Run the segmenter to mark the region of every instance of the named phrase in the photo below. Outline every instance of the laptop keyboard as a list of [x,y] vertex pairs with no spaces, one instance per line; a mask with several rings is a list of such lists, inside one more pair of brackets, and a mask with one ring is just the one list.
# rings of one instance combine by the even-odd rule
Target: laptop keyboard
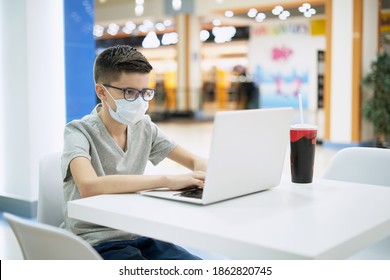
[[195,188],[197,189],[192,189],[184,191],[179,194],[179,196],[200,199],[202,198],[203,190],[202,188]]

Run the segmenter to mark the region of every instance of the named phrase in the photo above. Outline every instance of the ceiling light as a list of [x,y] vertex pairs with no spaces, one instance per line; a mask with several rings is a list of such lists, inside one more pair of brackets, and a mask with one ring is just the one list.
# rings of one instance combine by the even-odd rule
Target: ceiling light
[[301,6],[298,8],[299,12],[303,13],[307,10],[302,6]]
[[227,42],[232,40],[236,33],[236,28],[232,26],[226,26],[222,27],[214,27],[212,30],[213,35],[215,36],[214,41],[214,42],[218,43],[222,43]]
[[115,23],[110,23],[107,30],[107,33],[113,36],[117,35],[118,32],[120,28],[119,25],[118,25]]
[[142,5],[136,5],[135,8],[135,15],[137,16],[141,16],[143,14],[144,10],[144,6]]
[[311,5],[307,3],[305,3],[297,9],[306,17],[311,17],[312,15],[316,14],[316,10],[313,8],[311,8]]
[[289,12],[285,10],[286,11],[281,12],[279,15],[279,19],[284,20],[285,20],[290,16],[290,12]]
[[126,34],[131,34],[133,30],[126,28],[126,27],[125,25],[122,29],[122,31]]
[[230,18],[234,16],[234,12],[229,10],[227,12],[226,10],[224,14],[225,16]]
[[152,31],[147,34],[142,43],[142,46],[145,48],[156,48],[160,46],[160,41],[157,36],[155,32],[153,31]]
[[144,25],[142,24],[138,26],[138,31],[143,32],[141,33],[146,33],[150,30]]
[[164,24],[162,23],[157,23],[155,26],[155,28],[159,31],[164,31],[166,28]]
[[122,31],[127,34],[130,34],[135,30],[136,26],[133,22],[128,22],[124,25],[126,26],[123,26]]
[[201,30],[200,33],[200,40],[204,42],[210,37],[210,32],[206,30]]
[[253,18],[257,15],[257,9],[253,8],[251,8],[250,10],[249,8],[248,14],[247,12],[248,17]]
[[136,24],[130,21],[128,22],[126,22],[125,27],[131,30],[134,30],[136,28]]
[[178,41],[178,33],[174,32],[169,32],[171,33],[165,33],[162,38],[161,43],[164,45],[169,45],[176,44]]
[[145,20],[144,19],[143,24],[145,27],[145,28],[149,29],[153,29],[154,27],[154,23],[150,20]]
[[104,27],[99,25],[95,25],[93,31],[93,35],[97,37],[99,37],[103,36],[104,31]]
[[172,21],[168,19],[167,19],[163,21],[163,24],[167,27],[168,27],[172,25]]
[[258,13],[255,18],[255,19],[257,22],[261,22],[265,20],[264,19],[266,18],[266,15],[263,13]]
[[310,9],[311,7],[312,6],[308,3],[304,3],[303,5],[302,3],[302,7],[306,10]]
[[182,5],[182,1],[180,0],[172,0],[172,6],[173,10],[177,11],[181,9]]
[[280,15],[284,9],[283,8],[282,6],[275,6],[273,10],[272,11],[273,14],[276,15]]
[[217,19],[214,19],[213,21],[213,25],[216,26],[220,26],[221,24],[221,20]]

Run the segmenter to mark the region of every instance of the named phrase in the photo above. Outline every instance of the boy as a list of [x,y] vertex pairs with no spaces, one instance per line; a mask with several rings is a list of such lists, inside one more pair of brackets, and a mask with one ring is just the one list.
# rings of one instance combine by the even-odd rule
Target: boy
[[[72,121],[66,125],[64,135],[64,150],[62,158],[62,168],[64,184],[64,196],[66,201],[107,193],[127,193],[162,187],[177,190],[192,186],[203,187],[206,168],[205,160],[192,154],[174,143],[157,127],[145,113],[148,107],[148,103],[154,96],[154,89],[148,88],[150,71],[152,67],[144,56],[134,48],[124,45],[107,48],[95,59],[94,70],[95,91],[101,101],[90,114],[79,120]],[[176,245],[97,225],[68,218],[65,212],[65,225],[67,229],[82,237],[92,245],[104,259],[200,259]],[[166,157],[192,170],[192,173],[177,175],[142,175],[149,159],[155,166]]]

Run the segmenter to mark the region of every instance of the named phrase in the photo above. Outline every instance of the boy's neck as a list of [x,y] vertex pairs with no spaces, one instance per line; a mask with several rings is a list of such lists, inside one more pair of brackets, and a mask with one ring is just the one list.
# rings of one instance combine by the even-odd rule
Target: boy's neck
[[107,109],[103,105],[101,109],[98,113],[99,116],[106,128],[108,132],[114,139],[125,135],[126,137],[127,125],[118,122],[113,119],[112,118],[109,113]]

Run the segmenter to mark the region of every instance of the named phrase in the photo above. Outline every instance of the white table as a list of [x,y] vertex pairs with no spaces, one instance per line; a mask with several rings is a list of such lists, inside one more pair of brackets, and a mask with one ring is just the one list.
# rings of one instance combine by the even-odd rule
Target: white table
[[317,180],[311,184],[293,184],[284,179],[279,186],[270,190],[206,206],[194,205],[186,203],[142,196],[138,194],[102,195],[73,201],[68,203],[69,216],[78,219],[151,237],[217,253],[236,259],[343,259],[390,235],[390,188],[327,180]]

